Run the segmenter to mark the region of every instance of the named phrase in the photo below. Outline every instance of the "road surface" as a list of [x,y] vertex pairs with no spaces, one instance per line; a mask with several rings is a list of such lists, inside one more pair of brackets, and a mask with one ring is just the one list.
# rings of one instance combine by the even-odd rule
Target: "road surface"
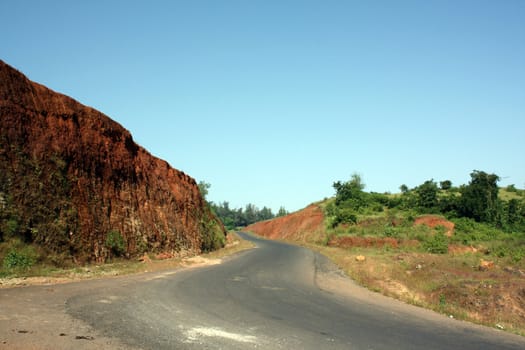
[[381,296],[363,289],[341,275],[325,258],[303,248],[241,234],[243,238],[255,242],[256,248],[239,254],[219,265],[51,286],[43,286],[0,290],[0,348],[94,349],[98,348],[119,349],[427,349],[525,349],[525,338],[455,320]]

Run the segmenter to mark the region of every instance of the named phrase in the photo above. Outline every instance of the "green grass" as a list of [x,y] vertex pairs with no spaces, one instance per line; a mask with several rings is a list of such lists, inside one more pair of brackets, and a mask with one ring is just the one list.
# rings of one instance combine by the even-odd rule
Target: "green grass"
[[509,191],[505,188],[500,188],[498,192],[498,198],[499,198],[505,201],[508,201],[512,199],[522,200],[525,199],[525,190],[517,189],[515,190],[517,191]]

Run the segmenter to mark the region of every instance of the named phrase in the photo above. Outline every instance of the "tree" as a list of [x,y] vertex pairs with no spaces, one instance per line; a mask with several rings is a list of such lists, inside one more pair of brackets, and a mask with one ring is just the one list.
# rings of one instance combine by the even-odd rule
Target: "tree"
[[406,186],[408,185],[402,184],[399,188],[402,193],[407,193],[409,190],[410,189]]
[[506,189],[509,192],[517,192],[517,190],[514,184],[511,184],[507,186]]
[[260,221],[268,220],[273,218],[274,216],[270,208],[267,208],[265,205],[257,214],[257,220]]
[[436,183],[432,180],[427,180],[421,185],[416,188],[416,192],[418,197],[417,203],[420,208],[427,210],[435,208],[438,204],[438,196],[437,198],[438,187]]
[[362,207],[365,203],[363,190],[365,186],[359,174],[354,173],[352,176],[350,181],[344,182],[339,182],[341,181],[334,182],[333,186],[336,191],[336,197],[335,201],[337,207],[344,203],[346,207],[350,207],[356,210]]
[[257,216],[258,218],[257,212],[258,214],[258,208],[254,205],[250,203],[246,205],[244,213],[244,216],[248,225],[253,223],[257,221]]
[[211,184],[204,181],[200,181],[198,184],[198,187],[201,194],[204,200],[205,199],[206,201],[206,198],[209,192],[210,187],[211,189]]
[[281,206],[278,211],[277,215],[275,215],[279,217],[288,215],[288,213],[286,209],[282,206]]
[[522,218],[520,214],[520,204],[518,200],[516,199],[511,199],[507,204],[506,212],[507,216],[506,220],[508,225],[512,226],[517,224],[521,222]]
[[459,206],[459,211],[462,216],[471,218],[479,222],[496,223],[498,212],[499,203],[498,202],[498,188],[497,183],[500,179],[496,174],[488,174],[482,171],[474,170],[471,174],[471,180],[467,186],[463,186],[460,191],[461,195]]
[[441,189],[446,191],[447,190],[451,189],[452,185],[452,182],[449,180],[445,180],[440,182],[440,187]]

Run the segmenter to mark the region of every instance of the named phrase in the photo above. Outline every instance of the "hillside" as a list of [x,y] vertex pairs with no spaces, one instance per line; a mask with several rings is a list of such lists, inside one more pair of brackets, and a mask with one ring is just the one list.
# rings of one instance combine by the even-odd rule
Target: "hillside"
[[6,243],[16,240],[38,246],[43,255],[60,260],[71,258],[76,261],[104,261],[115,254],[131,257],[140,255],[147,251],[162,251],[194,253],[219,247],[224,243],[225,230],[206,205],[193,178],[173,168],[166,162],[153,156],[135,142],[128,131],[107,116],[70,98],[29,80],[20,72],[0,60],[0,242]]
[[325,231],[324,214],[322,209],[316,204],[312,204],[302,210],[270,220],[260,221],[246,227],[245,230],[252,232],[264,237],[272,239],[281,239],[308,242],[306,241],[313,241],[325,235]]
[[[249,225],[245,230],[270,239],[277,239],[307,246],[324,254],[332,260],[354,280],[370,289],[415,305],[426,307],[451,317],[470,321],[525,335],[525,232],[513,226],[504,230],[495,226],[465,218],[448,218],[440,214],[430,214],[419,211],[414,207],[403,208],[399,207],[380,206],[373,200],[372,205],[352,210],[346,221],[340,221],[335,214],[345,213],[341,208],[348,209],[348,202],[341,202],[338,207],[334,197],[286,216]],[[359,192],[368,202],[381,196]],[[385,199],[393,197],[397,204],[397,196],[385,195]]]

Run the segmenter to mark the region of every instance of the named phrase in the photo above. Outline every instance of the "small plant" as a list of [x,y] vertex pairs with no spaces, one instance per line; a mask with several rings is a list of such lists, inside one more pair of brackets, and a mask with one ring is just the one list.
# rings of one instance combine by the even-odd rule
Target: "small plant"
[[105,243],[106,247],[116,256],[120,256],[124,254],[125,252],[125,244],[124,239],[121,234],[118,230],[111,230],[107,235]]
[[439,306],[442,308],[446,306],[446,298],[444,294],[440,294],[439,297]]

